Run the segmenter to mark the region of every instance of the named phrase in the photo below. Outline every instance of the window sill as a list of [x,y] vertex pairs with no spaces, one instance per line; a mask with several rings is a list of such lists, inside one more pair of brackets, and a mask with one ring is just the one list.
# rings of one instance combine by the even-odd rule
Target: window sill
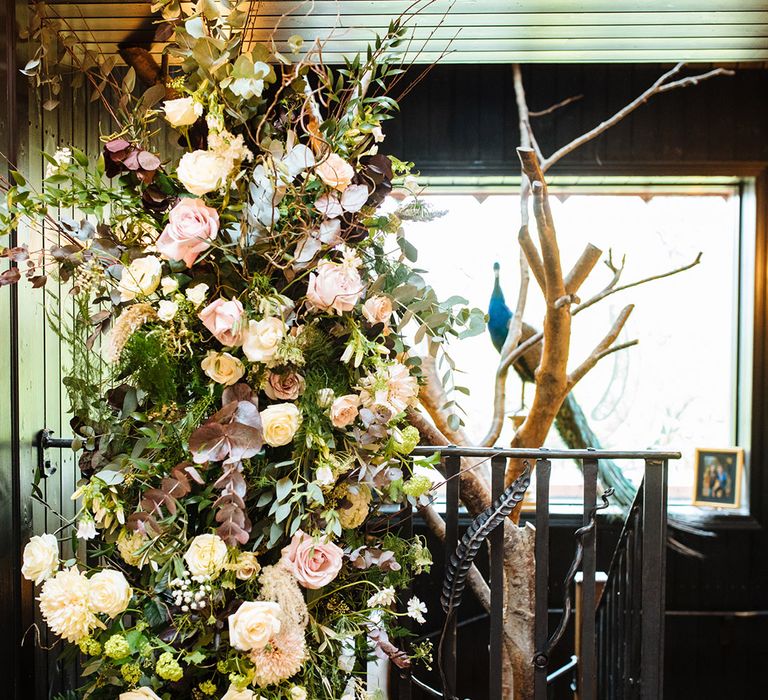
[[706,509],[688,505],[677,505],[671,504],[669,508],[669,516],[674,519],[686,524],[708,530],[761,530],[762,526],[758,520],[746,510]]

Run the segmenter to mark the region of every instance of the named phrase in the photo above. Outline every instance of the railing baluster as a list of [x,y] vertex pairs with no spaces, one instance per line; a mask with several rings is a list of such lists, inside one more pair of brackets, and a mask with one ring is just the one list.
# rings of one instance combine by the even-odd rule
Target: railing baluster
[[[459,497],[459,486],[460,458],[456,456],[448,456],[445,461],[446,491],[446,514],[445,547],[446,567],[458,544]],[[446,627],[443,643],[443,666],[447,688],[452,697],[456,693],[457,659],[456,638],[456,628],[457,624],[456,613],[451,618]]]
[[[500,526],[495,529],[489,537],[490,549],[490,579],[491,601],[490,627],[489,700],[502,700],[503,618],[504,592],[504,527]],[[498,498],[504,490],[506,459],[502,457],[494,456],[491,461],[491,476],[492,500]]]
[[[579,700],[596,700],[596,669],[595,624],[596,593],[595,588],[596,560],[596,528],[592,528],[583,538],[584,551],[582,565],[583,574],[580,605],[581,611],[579,686]],[[598,465],[596,459],[584,459],[583,464],[584,498],[583,513],[583,522],[586,526],[590,521],[590,512],[596,506],[597,492],[597,477]]]
[[642,517],[643,548],[642,569],[641,673],[641,700],[655,700],[663,695],[663,644],[659,643],[664,630],[666,547],[666,500],[667,496],[666,463],[647,459],[644,480],[645,490]]
[[536,508],[535,563],[536,567],[535,580],[535,650],[543,656],[534,658],[535,700],[547,700],[547,682],[548,658],[543,655],[546,648],[548,637],[549,549],[549,487],[551,471],[551,461],[541,458],[536,464]]

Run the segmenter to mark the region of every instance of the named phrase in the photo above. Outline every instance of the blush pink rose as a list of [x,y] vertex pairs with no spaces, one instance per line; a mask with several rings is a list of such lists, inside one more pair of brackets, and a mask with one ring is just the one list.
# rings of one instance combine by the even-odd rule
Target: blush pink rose
[[264,386],[264,390],[268,397],[273,400],[290,401],[296,400],[303,392],[305,387],[305,382],[303,377],[299,374],[295,372],[278,373],[270,372]]
[[295,534],[290,545],[282,549],[281,565],[292,573],[301,586],[315,590],[323,587],[335,579],[341,569],[343,557],[343,550],[332,542],[319,542],[299,529]]
[[358,408],[360,404],[360,397],[354,393],[336,398],[331,405],[330,414],[332,424],[337,428],[344,428],[353,422],[358,417]]
[[315,171],[325,184],[332,188],[343,192],[349,185],[355,174],[353,167],[337,154],[331,153],[330,155],[315,166]]
[[307,293],[307,300],[311,308],[318,311],[333,311],[339,314],[353,309],[364,291],[364,286],[359,274],[355,267],[325,260],[319,263],[315,271],[310,274]]
[[231,347],[242,345],[243,317],[243,307],[240,301],[234,298],[229,301],[218,299],[207,306],[199,313],[199,317],[205,326],[224,346]]
[[216,210],[208,206],[200,199],[182,198],[170,212],[168,223],[156,243],[157,249],[163,257],[173,260],[182,260],[189,268],[193,265],[199,255],[210,247],[210,241],[216,238],[219,228],[219,216]]

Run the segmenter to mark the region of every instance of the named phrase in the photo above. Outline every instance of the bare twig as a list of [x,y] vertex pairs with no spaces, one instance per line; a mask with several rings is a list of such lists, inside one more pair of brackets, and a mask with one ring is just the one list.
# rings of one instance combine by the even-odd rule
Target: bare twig
[[557,110],[575,102],[585,97],[581,94],[579,95],[571,96],[545,109],[537,111],[528,111],[529,118],[535,118],[545,116],[554,112]]

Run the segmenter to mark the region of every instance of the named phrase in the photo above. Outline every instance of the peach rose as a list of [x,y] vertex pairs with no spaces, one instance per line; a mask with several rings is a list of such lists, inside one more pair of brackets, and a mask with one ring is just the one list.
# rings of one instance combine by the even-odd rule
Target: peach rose
[[351,311],[359,300],[364,290],[364,286],[359,274],[355,267],[324,260],[319,263],[315,271],[310,274],[307,293],[307,301],[312,309],[322,311],[334,311],[340,315],[346,311]]
[[304,378],[299,374],[295,372],[290,372],[280,373],[270,372],[264,387],[264,391],[270,399],[276,400],[291,401],[295,400],[303,393],[305,385]]
[[342,566],[343,550],[332,542],[319,542],[299,529],[293,537],[291,544],[282,550],[281,565],[290,571],[300,584],[306,588],[315,590],[323,587],[336,578]]
[[231,347],[242,345],[242,329],[243,307],[240,301],[234,298],[228,302],[220,298],[208,305],[199,313],[199,317],[205,326],[223,345]]
[[355,174],[353,167],[337,154],[332,153],[315,167],[315,171],[324,183],[330,187],[343,192],[350,183]]
[[380,296],[375,296],[366,300],[362,309],[363,316],[372,324],[382,323],[387,325],[393,310],[391,301],[388,297]]
[[336,398],[331,405],[330,414],[332,424],[337,428],[344,428],[353,422],[358,414],[358,407],[360,403],[360,397],[354,393]]
[[216,210],[208,206],[200,199],[182,198],[170,212],[168,223],[156,243],[157,249],[163,257],[173,260],[182,260],[189,268],[193,265],[199,255],[210,247],[210,241],[216,238],[219,228],[219,216]]

